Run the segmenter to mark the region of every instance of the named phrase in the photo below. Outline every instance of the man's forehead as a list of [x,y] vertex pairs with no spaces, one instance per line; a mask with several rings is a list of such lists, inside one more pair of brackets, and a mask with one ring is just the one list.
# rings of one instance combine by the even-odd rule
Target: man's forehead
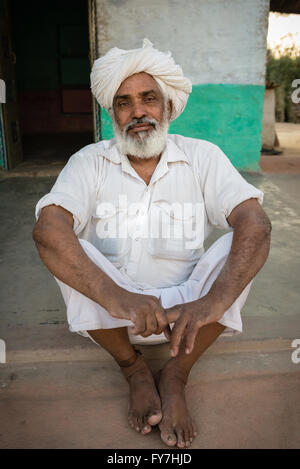
[[144,72],[139,72],[141,73],[134,74],[129,77],[122,82],[119,88],[116,92],[115,97],[119,95],[126,95],[137,94],[152,90],[159,93],[160,90],[156,81],[152,76]]

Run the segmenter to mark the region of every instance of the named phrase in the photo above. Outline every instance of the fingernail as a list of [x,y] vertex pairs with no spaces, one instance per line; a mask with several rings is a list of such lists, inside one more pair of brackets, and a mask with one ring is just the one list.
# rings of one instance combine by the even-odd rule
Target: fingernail
[[185,350],[186,355],[187,354],[191,353],[190,352],[190,351],[187,347]]
[[176,355],[175,350],[171,350],[171,356],[174,357]]

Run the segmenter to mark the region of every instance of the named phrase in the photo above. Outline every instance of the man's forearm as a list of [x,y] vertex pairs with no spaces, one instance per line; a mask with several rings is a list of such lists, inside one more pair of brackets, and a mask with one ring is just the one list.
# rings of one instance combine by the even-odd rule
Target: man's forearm
[[57,227],[44,225],[35,230],[34,237],[39,254],[43,262],[52,274],[57,278],[89,298],[105,307],[111,296],[116,294],[116,290],[119,288],[108,275],[107,275],[97,266],[90,259],[85,253],[72,230],[70,230],[68,226],[55,228]]
[[270,241],[271,225],[267,217],[254,216],[254,220],[251,216],[246,220],[241,220],[234,229],[233,238],[231,249],[225,264],[216,280],[213,284],[207,296],[216,306],[220,316],[229,308],[259,271],[262,267],[267,259],[270,247]]

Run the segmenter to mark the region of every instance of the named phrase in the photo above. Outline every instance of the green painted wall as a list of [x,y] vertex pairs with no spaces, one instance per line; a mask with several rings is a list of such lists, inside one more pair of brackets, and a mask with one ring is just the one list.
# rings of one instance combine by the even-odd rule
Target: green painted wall
[[[264,96],[264,86],[254,85],[242,85],[207,84],[203,85],[194,85],[185,110],[180,117],[173,122],[170,127],[170,132],[186,136],[208,140],[218,145],[230,159],[234,166],[239,169],[256,171],[260,169],[259,164],[261,145],[261,137]],[[102,139],[108,139],[113,137],[111,121],[106,110],[101,109]]]

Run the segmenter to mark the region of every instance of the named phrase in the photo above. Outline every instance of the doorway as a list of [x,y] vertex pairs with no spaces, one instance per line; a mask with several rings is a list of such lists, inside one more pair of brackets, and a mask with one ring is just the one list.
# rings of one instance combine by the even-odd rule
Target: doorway
[[50,164],[65,163],[71,155],[87,144],[93,143],[93,129],[92,96],[90,90],[89,31],[88,18],[88,0],[46,0],[42,1],[30,0],[23,2],[16,0],[10,0],[10,15],[12,46],[15,56],[16,89],[19,114],[20,131],[23,151],[23,162],[45,165]]

